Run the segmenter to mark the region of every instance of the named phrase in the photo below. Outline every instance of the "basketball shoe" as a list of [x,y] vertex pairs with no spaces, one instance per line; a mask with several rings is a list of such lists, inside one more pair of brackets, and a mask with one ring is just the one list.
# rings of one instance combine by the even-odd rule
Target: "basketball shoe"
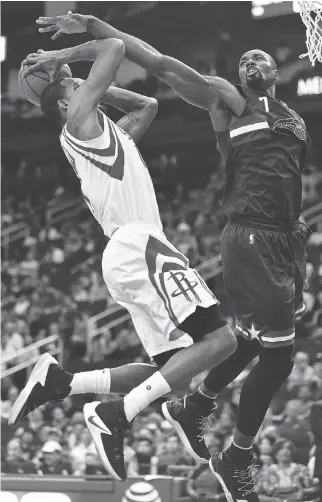
[[36,408],[50,401],[61,401],[70,393],[71,389],[70,384],[74,376],[61,368],[56,360],[48,353],[41,356],[32,371],[24,389],[22,390],[14,404],[8,421],[10,425],[17,425],[19,421],[25,417]]
[[90,433],[94,441],[97,451],[106,470],[117,480],[123,481],[127,478],[124,461],[124,441],[125,433],[130,425],[126,418],[124,411],[124,399],[113,401],[107,403],[98,401],[85,404],[83,409],[86,423]]
[[165,419],[171,424],[178,434],[183,444],[188,452],[194,459],[203,463],[207,463],[211,457],[203,438],[204,430],[207,425],[208,418],[215,409],[216,405],[211,402],[211,406],[206,410],[201,408],[199,405],[192,401],[190,396],[186,396],[183,398],[163,403],[162,410]]
[[254,456],[250,451],[249,457],[245,463],[237,466],[232,460],[229,449],[228,449],[214,455],[209,462],[210,469],[214,473],[222,487],[228,502],[259,502],[258,496],[255,492],[255,485],[253,475],[256,469]]

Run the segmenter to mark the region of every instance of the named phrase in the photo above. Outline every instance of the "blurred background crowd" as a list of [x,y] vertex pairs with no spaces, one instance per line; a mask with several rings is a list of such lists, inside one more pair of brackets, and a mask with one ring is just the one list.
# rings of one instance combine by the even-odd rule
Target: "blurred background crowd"
[[[20,63],[27,53],[39,48],[50,49],[53,43],[37,34],[33,21],[40,15],[52,15],[62,2],[18,2],[21,15],[18,20],[11,1],[2,5],[3,30],[6,46],[2,70],[2,192],[1,215],[2,287],[1,388],[2,472],[9,474],[105,475],[84,422],[81,406],[93,396],[73,396],[60,403],[51,403],[36,411],[16,430],[9,428],[7,421],[12,406],[39,354],[50,350],[69,371],[118,366],[130,362],[147,360],[131,321],[114,305],[101,276],[101,255],[107,240],[81,199],[78,182],[59,149],[57,139],[44,129],[39,109],[24,100],[15,82]],[[271,53],[280,67],[279,96],[304,117],[312,140],[312,150],[303,177],[303,215],[311,230],[307,250],[307,277],[304,296],[307,312],[297,325],[295,367],[287,382],[275,396],[256,443],[258,461],[257,488],[262,502],[319,500],[318,480],[322,480],[322,194],[321,95],[310,86],[310,79],[322,78],[321,65],[312,69],[307,60],[297,58],[305,49],[305,34],[299,16],[287,11],[285,16],[253,18],[250,2],[230,3],[238,12],[237,18],[220,2],[113,2],[86,2],[68,2],[68,8],[110,20],[119,28],[145,39],[164,52],[180,58],[205,74],[220,75],[235,83],[238,58],[243,51],[256,46]],[[220,260],[220,234],[226,222],[221,203],[224,174],[209,120],[205,113],[178,100],[171,90],[127,61],[120,69],[116,84],[158,98],[159,114],[140,146],[155,185],[166,236],[201,272],[221,302],[223,312],[234,328],[234,317],[223,285]],[[127,441],[125,455],[129,475],[163,474],[186,477],[182,497],[195,500],[225,500],[207,466],[197,466],[187,454],[168,423],[162,419],[159,402],[139,416]],[[206,430],[206,441],[212,453],[229,443],[233,430],[241,385],[247,375],[247,370],[219,396],[217,412]],[[82,43],[84,38],[76,37],[55,42],[55,48]],[[89,65],[78,63],[71,69],[80,77],[86,76]],[[200,375],[192,384],[193,391],[205,375]],[[182,24],[182,11],[191,22]],[[117,118],[117,112],[109,110],[111,118]],[[98,396],[104,401],[116,396]],[[287,27],[287,41],[282,37]]]

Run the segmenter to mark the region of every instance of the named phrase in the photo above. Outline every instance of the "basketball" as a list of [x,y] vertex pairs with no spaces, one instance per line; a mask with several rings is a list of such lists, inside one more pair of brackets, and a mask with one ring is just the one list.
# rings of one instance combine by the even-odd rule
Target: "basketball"
[[[22,74],[25,69],[26,69],[26,65],[21,65],[18,76],[18,83],[21,90],[25,98],[31,103],[35,105],[40,106],[40,98],[44,90],[48,85],[50,81],[50,77],[49,73],[45,70],[37,70],[33,73],[30,74],[25,77]],[[66,64],[61,67],[61,68],[56,78],[64,77],[62,78],[72,77],[72,73],[68,65]]]

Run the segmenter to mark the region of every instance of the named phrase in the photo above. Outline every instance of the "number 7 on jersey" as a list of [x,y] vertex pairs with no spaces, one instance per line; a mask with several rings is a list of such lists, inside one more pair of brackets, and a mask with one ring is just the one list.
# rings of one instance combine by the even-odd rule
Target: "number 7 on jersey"
[[264,104],[266,112],[269,112],[268,99],[265,95],[264,97],[259,97],[260,102],[261,101],[264,101]]

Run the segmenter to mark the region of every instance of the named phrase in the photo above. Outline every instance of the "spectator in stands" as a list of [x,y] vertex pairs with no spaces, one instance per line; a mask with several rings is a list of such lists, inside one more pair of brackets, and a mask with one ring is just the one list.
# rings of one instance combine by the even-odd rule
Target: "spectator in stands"
[[199,253],[198,244],[195,236],[191,232],[191,227],[185,222],[181,222],[177,227],[177,235],[175,240],[175,244],[178,250],[186,256],[189,260],[192,267],[194,267],[198,263],[199,257]]
[[221,493],[221,488],[219,483],[217,479],[210,470],[209,465],[207,464],[201,464],[193,470],[188,475],[186,489],[187,493],[192,501],[196,502],[205,501],[203,502],[210,501],[220,501],[224,502],[226,499],[225,495]]
[[19,390],[16,386],[12,386],[8,389],[7,394],[7,400],[1,401],[1,416],[5,418],[9,418],[10,412],[11,414],[12,407],[17,398],[19,394]]
[[308,424],[305,418],[306,409],[302,402],[298,400],[291,400],[286,403],[283,415],[284,415],[284,422],[277,427],[277,433],[278,437],[290,441],[295,447],[295,451],[293,455],[294,461],[302,464],[307,465],[309,458],[309,453],[311,445],[311,437]]
[[307,353],[303,352],[297,352],[294,357],[294,366],[292,371],[287,381],[287,385],[289,390],[296,386],[301,386],[302,384],[309,383],[313,380],[314,374],[314,370],[309,364],[309,357]]
[[261,470],[262,470],[273,464],[273,450],[276,439],[274,435],[268,435],[263,437],[262,438],[258,443],[257,446],[258,450],[258,454],[257,454],[259,462],[261,466]]
[[127,436],[125,436],[124,445],[124,459],[125,467],[127,474],[128,478],[130,476],[135,476],[139,475],[139,463],[136,454],[135,450],[130,446],[130,438]]
[[22,455],[25,460],[32,460],[36,452],[37,446],[35,442],[35,434],[33,430],[27,427],[25,427],[20,437],[21,443]]
[[29,425],[30,429],[37,433],[44,425],[44,419],[43,412],[41,408],[37,408],[30,413],[28,417]]
[[38,430],[37,431],[37,436],[36,440],[40,446],[42,446],[49,440],[50,430],[51,432],[51,427],[49,424],[45,424],[41,426],[40,426]]
[[321,418],[322,416],[322,400],[321,400],[314,403],[311,408],[310,415],[310,420],[311,430],[313,434],[315,443],[315,454],[314,471],[314,475],[319,481],[319,485],[321,496],[322,498],[322,422]]
[[71,449],[72,448],[76,446],[82,441],[83,433],[85,427],[85,423],[83,417],[84,416],[78,417],[78,413],[82,413],[80,412],[75,412],[72,418],[71,422],[66,428],[66,432],[68,435],[68,443]]
[[91,436],[87,428],[84,428],[81,435],[80,439],[76,445],[70,450],[70,457],[73,470],[75,475],[84,475],[86,468],[86,457],[87,453],[92,453],[94,444]]
[[52,410],[52,419],[51,423],[53,427],[63,431],[66,426],[68,425],[68,420],[65,415],[63,408],[60,406],[55,406]]
[[4,327],[1,338],[2,350],[2,358],[13,356],[19,350],[24,347],[24,340],[22,336],[17,331],[15,323],[9,321]]
[[283,440],[276,443],[274,451],[274,457],[275,463],[258,474],[257,481],[257,492],[260,496],[260,500],[264,502],[282,502],[286,500],[291,502],[307,500],[312,500],[312,498],[309,499],[305,497],[313,492],[313,482],[309,475],[308,467],[293,462],[295,448],[292,442]]
[[42,457],[38,471],[38,473],[44,475],[48,474],[63,475],[68,475],[73,473],[72,467],[68,462],[63,462],[62,457],[62,446],[56,441],[49,440],[45,443],[41,449]]
[[167,474],[169,466],[185,466],[194,465],[194,462],[192,458],[187,456],[185,451],[183,451],[182,443],[177,435],[173,433],[167,436],[163,444],[161,444],[156,453],[156,457],[157,473],[163,475]]
[[16,438],[12,438],[7,444],[6,452],[5,457],[1,464],[1,472],[9,474],[35,474],[36,470],[34,466],[30,461],[26,461],[23,457],[23,453],[20,439]]
[[155,447],[152,439],[145,437],[138,437],[133,445],[136,457],[138,464],[138,475],[156,474],[156,472],[153,472],[152,465],[153,464],[152,459],[154,460],[155,456]]

